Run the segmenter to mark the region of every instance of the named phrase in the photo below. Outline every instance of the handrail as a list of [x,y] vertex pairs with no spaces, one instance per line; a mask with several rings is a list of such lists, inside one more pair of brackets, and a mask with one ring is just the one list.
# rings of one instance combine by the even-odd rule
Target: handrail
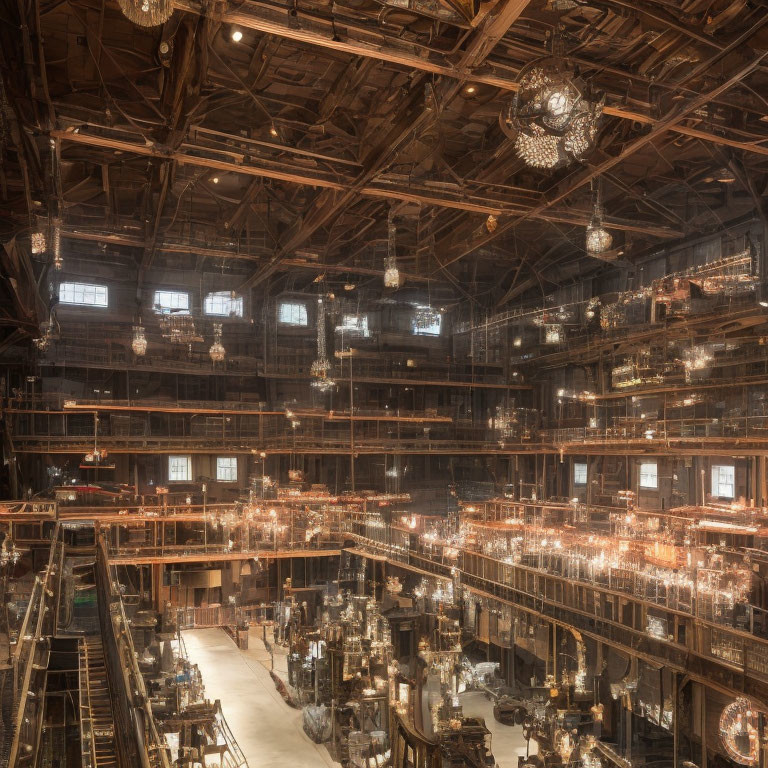
[[[60,567],[63,550],[60,538],[60,525],[57,521],[52,537],[48,563],[42,574],[36,575],[32,594],[13,655],[16,714],[13,739],[8,757],[8,768],[14,768],[31,753],[21,749],[22,734],[36,728],[37,718],[42,715],[42,700],[39,696],[30,697],[33,675],[41,659],[38,650],[51,632],[45,632],[46,625],[50,623],[56,612],[50,610],[49,598],[55,598],[55,592],[51,586],[57,571]],[[29,702],[33,702],[39,711],[28,713]]]
[[125,768],[135,768],[137,760],[143,768],[171,768],[166,749],[157,731],[142,677],[137,664],[135,651],[122,602],[111,581],[107,555],[103,539],[99,539],[97,543],[96,576],[99,611],[105,645],[105,658],[112,662],[106,666],[110,685],[115,687],[113,701],[119,709],[127,705],[136,716],[132,716],[127,712],[118,712],[120,727],[116,728],[117,752],[120,763]]

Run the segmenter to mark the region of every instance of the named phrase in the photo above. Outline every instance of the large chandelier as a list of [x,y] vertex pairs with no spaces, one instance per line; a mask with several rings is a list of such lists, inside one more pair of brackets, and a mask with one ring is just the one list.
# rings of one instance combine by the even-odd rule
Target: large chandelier
[[171,0],[118,0],[121,9],[124,15],[132,22],[138,25],[147,27],[158,26],[165,23],[169,19],[172,14],[174,9]]
[[394,213],[393,208],[389,208],[388,221],[387,254],[385,258],[384,285],[388,288],[400,288],[401,280],[396,258],[396,226],[394,222]]
[[519,157],[533,168],[552,169],[583,157],[593,144],[604,102],[585,99],[585,85],[559,56],[550,56],[533,62],[522,69],[517,79],[518,89],[510,103],[504,123],[515,133],[515,149]]
[[318,300],[317,327],[317,357],[310,367],[310,374],[312,378],[311,386],[323,392],[330,390],[335,386],[335,383],[329,376],[331,369],[331,364],[327,356],[325,320],[325,302],[321,296]]
[[612,236],[603,226],[603,217],[604,213],[602,208],[599,184],[595,197],[592,219],[587,227],[585,241],[585,247],[588,254],[592,256],[605,259],[613,241]]
[[147,348],[147,340],[145,334],[145,330],[142,325],[133,326],[133,335],[131,345],[133,353],[140,357],[145,355]]
[[211,360],[215,363],[219,363],[223,362],[226,356],[226,351],[221,341],[222,335],[222,323],[214,323],[214,342],[210,348],[209,353]]

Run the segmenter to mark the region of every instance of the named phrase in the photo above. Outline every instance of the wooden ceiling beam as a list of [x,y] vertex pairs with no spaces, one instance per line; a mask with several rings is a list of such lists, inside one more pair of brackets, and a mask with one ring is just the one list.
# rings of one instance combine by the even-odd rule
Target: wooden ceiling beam
[[[417,71],[439,75],[449,78],[489,85],[511,92],[516,91],[518,86],[514,78],[493,70],[492,64],[481,71],[476,69],[485,59],[472,66],[469,62],[452,62],[449,57],[432,54],[425,56],[410,50],[395,38],[390,38],[384,30],[360,30],[360,34],[369,34],[370,40],[354,38],[348,34],[351,27],[342,25],[332,26],[331,20],[308,16],[301,13],[296,18],[288,16],[288,9],[282,9],[252,0],[246,0],[236,9],[230,8],[222,13],[222,22],[318,47],[392,63]],[[751,141],[741,141],[683,125],[670,126],[669,131],[768,157],[768,147],[758,139]],[[618,101],[622,96],[613,97],[617,103],[608,103],[603,110],[606,115],[654,126],[658,121],[650,115],[621,105]],[[174,0],[175,7],[190,13],[203,13],[202,5],[191,0]],[[487,44],[492,46],[502,38],[505,30],[501,34],[489,35],[486,41],[476,38],[475,46],[481,53]],[[626,77],[631,79],[632,74],[628,72]],[[523,6],[529,3],[519,0]]]
[[[526,215],[540,205],[541,196],[531,196],[530,204],[496,195],[467,192],[466,188],[431,190],[425,184],[417,188],[386,183],[387,177],[373,179],[368,185],[356,188],[354,179],[349,178],[343,182],[297,170],[288,172],[274,166],[264,167],[228,160],[224,161],[189,153],[190,147],[186,147],[184,151],[170,152],[151,145],[144,145],[85,132],[51,130],[51,136],[60,140],[174,161],[180,164],[257,177],[272,178],[296,184],[327,188],[350,197],[355,194],[385,200],[405,200],[433,206],[487,215]],[[606,223],[614,229],[651,235],[662,238],[680,237],[683,232],[670,227],[607,216]],[[532,217],[542,220],[577,225],[588,225],[592,212],[569,210],[559,211],[543,210]]]
[[[585,172],[568,177],[547,195],[545,200],[522,216],[500,223],[493,232],[489,232],[483,237],[466,244],[467,237],[476,231],[476,226],[469,221],[463,231],[447,236],[440,245],[443,252],[452,253],[446,261],[440,263],[440,267],[444,268],[492,241],[525,219],[534,218],[563,201],[574,192],[613,168],[684,120],[689,115],[729,89],[761,65],[768,56],[768,51],[763,51],[722,80],[718,86],[711,90],[676,106],[657,122],[653,129],[626,144],[620,152],[591,167]],[[747,31],[737,40],[710,60],[702,63],[695,71],[705,71],[717,60],[733,49],[741,45],[760,28],[761,23]]]

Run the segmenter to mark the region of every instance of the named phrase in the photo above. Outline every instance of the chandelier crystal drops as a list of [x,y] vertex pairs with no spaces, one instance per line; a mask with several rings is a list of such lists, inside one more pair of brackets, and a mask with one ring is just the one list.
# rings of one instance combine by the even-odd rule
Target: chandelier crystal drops
[[15,566],[18,562],[21,556],[21,552],[17,548],[14,542],[7,537],[4,538],[0,547],[0,567],[5,568],[9,566]]
[[31,233],[31,250],[32,254],[41,254],[45,252],[46,248],[46,237],[44,232],[40,231]]
[[133,353],[140,357],[145,355],[147,348],[147,340],[145,334],[144,326],[138,325],[133,327],[133,335],[131,345]]
[[388,226],[387,249],[387,254],[385,258],[384,285],[388,288],[396,288],[400,287],[400,274],[397,266],[396,251],[396,226],[394,220],[394,210],[390,208],[387,221]]
[[124,15],[132,22],[140,26],[149,27],[158,26],[165,23],[172,16],[174,8],[171,0],[118,0],[121,9]]
[[507,127],[515,132],[515,149],[519,157],[533,168],[550,169],[565,165],[584,156],[594,142],[603,107],[603,101],[591,101],[585,98],[585,84],[574,73],[560,56],[550,56],[531,63],[522,69],[517,80],[518,89],[510,103],[505,120]]
[[226,351],[221,341],[222,333],[222,323],[214,323],[214,342],[210,348],[209,353],[211,360],[215,363],[219,363],[223,362],[226,356]]
[[331,364],[327,355],[325,324],[325,301],[321,296],[318,300],[317,325],[317,358],[312,364],[310,370],[310,374],[312,378],[311,386],[323,392],[327,391],[334,387],[336,383],[329,376],[331,369]]
[[595,195],[592,218],[586,230],[585,245],[586,250],[589,255],[599,258],[606,258],[606,254],[611,248],[613,240],[612,235],[603,227],[603,219],[604,213],[602,205],[600,185],[598,183]]

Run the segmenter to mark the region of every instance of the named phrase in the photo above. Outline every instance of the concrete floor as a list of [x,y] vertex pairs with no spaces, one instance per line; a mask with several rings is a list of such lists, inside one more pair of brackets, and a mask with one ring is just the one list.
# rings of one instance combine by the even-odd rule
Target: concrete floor
[[[314,744],[302,730],[300,711],[288,706],[277,691],[268,671],[272,662],[257,629],[250,629],[248,650],[240,651],[230,637],[219,629],[186,630],[183,634],[189,659],[199,665],[208,699],[221,701],[224,715],[251,768],[316,768],[322,766],[337,768],[340,764],[332,760],[323,746]],[[507,726],[494,721],[492,702],[481,692],[471,691],[460,696],[465,715],[483,717],[492,735],[492,750],[499,768],[517,768],[519,755],[526,756],[526,743],[520,726]],[[279,648],[275,658],[276,672],[285,674],[285,652]],[[536,743],[531,741],[531,755],[536,753]]]
[[[481,691],[470,691],[460,695],[464,716],[484,717],[486,727],[491,731],[492,737],[491,747],[494,757],[499,768],[518,768],[518,756],[526,756],[526,742],[522,734],[522,726],[510,726],[502,724],[496,721],[493,714],[493,704]],[[530,746],[530,755],[537,754],[537,743],[531,739]]]
[[219,699],[226,719],[251,768],[317,768],[321,766],[338,767],[322,746],[314,744],[303,731],[301,723],[301,712],[288,706],[277,691],[268,671],[270,655],[254,631],[249,634],[249,650],[241,652],[230,638],[221,629],[202,629],[183,632],[189,659],[200,667],[207,698],[212,700]]

